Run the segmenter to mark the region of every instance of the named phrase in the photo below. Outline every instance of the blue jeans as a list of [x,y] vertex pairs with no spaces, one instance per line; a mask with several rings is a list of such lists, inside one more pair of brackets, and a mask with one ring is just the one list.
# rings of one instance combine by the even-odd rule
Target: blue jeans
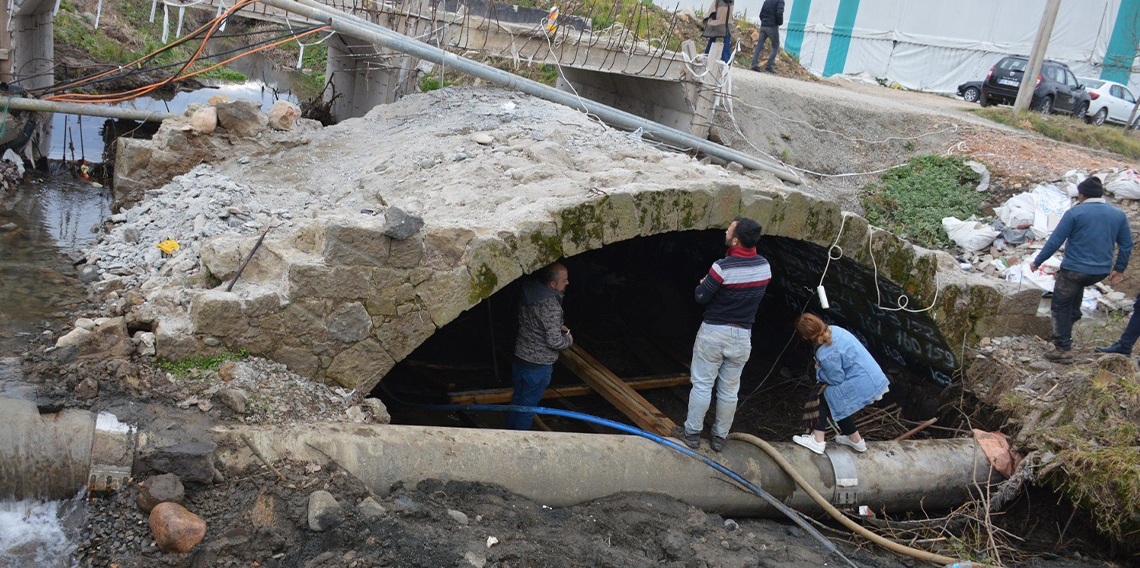
[[[534,367],[524,366],[514,361],[512,367],[514,390],[511,400],[511,405],[528,406],[537,406],[541,399],[551,380],[553,365],[545,365]],[[514,430],[530,430],[535,413],[508,412],[507,428]]]
[[713,436],[723,438],[728,435],[736,410],[741,373],[750,356],[751,346],[751,330],[731,326],[703,323],[696,337],[691,366],[691,388],[685,429],[688,434],[700,433],[703,429],[704,419],[711,402],[712,391],[715,384],[717,396],[716,417],[712,432]]
[[1140,295],[1138,295],[1134,305],[1134,309],[1124,330],[1118,341],[1119,344],[1131,351],[1139,338],[1140,340]]
[[1080,308],[1085,287],[1090,286],[1104,279],[1109,274],[1090,275],[1062,268],[1056,274],[1051,309],[1054,332],[1052,342],[1057,349],[1064,351],[1072,350],[1072,340],[1071,335],[1073,324],[1082,317]]
[[[730,59],[732,51],[731,44],[731,31],[727,31],[723,39],[723,46],[721,60],[726,64],[730,63]],[[709,40],[704,53],[708,55],[713,45],[718,38],[712,36]]]

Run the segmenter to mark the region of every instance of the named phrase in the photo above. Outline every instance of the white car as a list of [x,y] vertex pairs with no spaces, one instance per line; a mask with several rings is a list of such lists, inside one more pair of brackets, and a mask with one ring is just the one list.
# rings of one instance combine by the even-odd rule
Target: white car
[[1103,125],[1106,120],[1114,123],[1125,124],[1131,116],[1136,103],[1133,93],[1125,86],[1116,82],[1090,78],[1078,78],[1089,94],[1091,99],[1086,118],[1088,122],[1097,126]]

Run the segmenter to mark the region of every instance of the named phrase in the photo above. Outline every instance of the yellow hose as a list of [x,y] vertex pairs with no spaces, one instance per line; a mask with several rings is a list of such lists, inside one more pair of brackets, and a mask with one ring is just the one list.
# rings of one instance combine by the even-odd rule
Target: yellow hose
[[[780,454],[777,450],[765,441],[752,435],[740,433],[732,433],[726,438],[744,442],[754,445],[769,455],[796,483],[807,494],[833,518],[855,533],[888,550],[922,560],[945,565],[966,562],[960,560],[903,545],[876,534],[855,522],[843,514],[813,488]],[[1002,568],[996,565],[973,563],[973,566],[981,568]]]

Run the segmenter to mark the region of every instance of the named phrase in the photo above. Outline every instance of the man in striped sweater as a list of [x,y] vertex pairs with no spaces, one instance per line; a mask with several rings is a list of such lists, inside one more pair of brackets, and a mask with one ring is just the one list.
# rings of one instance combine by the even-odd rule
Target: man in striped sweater
[[735,414],[741,374],[751,352],[751,330],[759,304],[771,279],[771,270],[767,259],[757,254],[755,248],[762,233],[761,225],[750,218],[738,217],[726,231],[727,256],[715,262],[695,290],[696,302],[706,305],[702,324],[696,337],[691,366],[691,388],[687,418],[683,427],[677,427],[673,434],[693,449],[700,448],[700,435],[715,383],[717,395],[716,417],[710,437],[710,446],[715,452],[722,450]]

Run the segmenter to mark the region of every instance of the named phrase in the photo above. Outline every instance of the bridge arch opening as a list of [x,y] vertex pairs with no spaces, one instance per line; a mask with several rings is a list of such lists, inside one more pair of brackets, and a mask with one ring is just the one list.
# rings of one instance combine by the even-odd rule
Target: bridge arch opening
[[[753,352],[743,374],[736,428],[766,437],[785,437],[799,432],[803,400],[811,387],[812,352],[807,344],[793,337],[792,320],[805,309],[856,333],[868,346],[892,381],[891,391],[878,406],[898,409],[900,418],[919,422],[938,413],[940,394],[958,363],[928,314],[885,310],[879,307],[904,293],[872,268],[845,258],[829,261],[826,247],[788,237],[764,236],[757,250],[771,261],[774,276],[758,312],[753,332]],[[670,232],[617,242],[563,259],[571,275],[564,302],[565,320],[580,347],[629,384],[673,421],[683,421],[689,388],[687,377],[694,339],[704,308],[693,300],[693,290],[713,261],[724,255],[723,228]],[[505,403],[512,385],[511,363],[517,326],[517,301],[525,276],[509,284],[434,333],[386,375],[373,394],[388,401],[395,422],[455,426],[503,427],[503,413],[426,413],[400,406],[396,399],[410,402]],[[591,393],[571,368],[556,362],[551,388],[542,404],[630,422],[602,397]],[[544,425],[555,430],[588,431],[588,425],[547,417]],[[830,309],[822,310],[814,293],[825,267]]]

